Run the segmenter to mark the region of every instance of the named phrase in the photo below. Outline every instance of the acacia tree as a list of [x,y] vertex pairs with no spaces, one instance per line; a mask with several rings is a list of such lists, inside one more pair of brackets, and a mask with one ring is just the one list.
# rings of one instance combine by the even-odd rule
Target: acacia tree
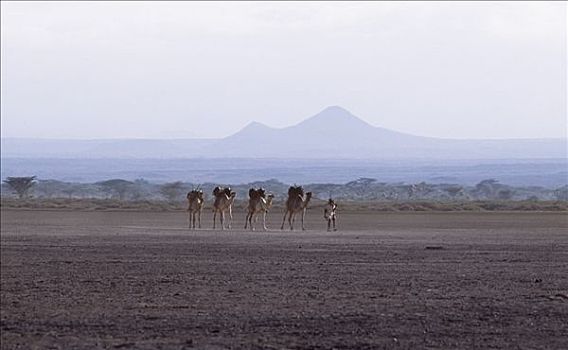
[[29,177],[8,177],[3,181],[12,188],[18,195],[20,199],[24,198],[28,193],[29,190],[31,189],[35,182],[36,176]]

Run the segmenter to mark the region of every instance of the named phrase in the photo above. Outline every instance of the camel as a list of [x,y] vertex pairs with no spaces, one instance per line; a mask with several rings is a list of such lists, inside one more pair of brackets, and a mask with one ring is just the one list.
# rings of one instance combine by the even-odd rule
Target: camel
[[333,222],[333,230],[337,232],[336,223],[336,215],[337,205],[334,201],[334,200],[330,198],[327,204],[324,209],[324,218],[328,221],[327,230],[329,233],[331,230],[331,225]]
[[195,225],[196,217],[197,215],[198,224],[198,228],[201,228],[201,213],[203,206],[204,200],[203,195],[203,191],[199,189],[193,189],[192,191],[188,192],[187,196],[188,202],[188,213],[189,229],[195,229]]
[[221,229],[223,230],[225,229],[224,220],[225,215],[225,211],[228,211],[229,217],[228,229],[231,229],[232,217],[232,206],[237,193],[231,191],[230,187],[224,188],[218,186],[212,191],[215,198],[213,206],[214,215],[213,220],[213,229],[215,229],[216,219],[217,214],[219,211],[220,215]]
[[304,189],[300,186],[291,186],[288,191],[288,198],[285,205],[286,210],[284,216],[281,227],[281,229],[284,229],[284,224],[287,216],[289,213],[288,220],[291,230],[293,230],[293,223],[295,220],[296,214],[301,211],[302,213],[302,230],[305,230],[304,223],[305,215],[307,206],[312,196],[312,192],[308,192],[304,194]]
[[262,188],[257,189],[251,188],[249,191],[249,203],[247,208],[248,212],[245,221],[245,229],[247,228],[247,224],[249,224],[251,230],[254,231],[256,226],[253,223],[253,218],[256,225],[256,223],[258,214],[263,213],[263,228],[266,232],[267,229],[266,224],[266,215],[270,207],[271,207],[274,195],[270,194],[266,195],[265,190]]

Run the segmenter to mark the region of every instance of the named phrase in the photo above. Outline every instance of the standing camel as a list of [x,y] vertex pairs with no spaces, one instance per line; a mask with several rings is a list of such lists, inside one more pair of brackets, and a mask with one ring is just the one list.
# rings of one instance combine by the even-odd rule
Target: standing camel
[[225,215],[225,211],[228,211],[229,217],[229,222],[227,226],[230,230],[232,221],[232,206],[237,193],[231,191],[230,187],[224,188],[218,186],[213,190],[213,194],[215,198],[213,206],[214,215],[213,220],[213,229],[215,229],[216,220],[216,216],[219,211],[220,217],[221,229],[224,230],[225,229],[224,220]]
[[[263,213],[263,228],[266,232],[267,229],[266,224],[266,215],[270,207],[271,207],[274,195],[270,194],[266,195],[265,190],[262,188],[257,189],[251,188],[249,191],[249,195],[248,212],[245,221],[245,229],[247,228],[247,224],[249,224],[251,230],[255,230],[255,225],[257,220],[257,216],[259,213]],[[254,218],[254,224],[252,223]]]
[[296,214],[301,211],[302,213],[302,230],[305,230],[304,222],[306,211],[307,206],[312,196],[312,192],[308,192],[304,194],[304,189],[300,186],[291,186],[288,191],[288,198],[285,205],[286,210],[282,222],[281,229],[284,229],[284,224],[287,216],[289,213],[288,220],[291,230],[293,230],[293,224],[295,220]]
[[203,191],[199,189],[193,189],[192,191],[188,192],[187,196],[188,204],[188,220],[190,229],[195,229],[196,216],[198,221],[198,228],[201,228],[201,213],[203,206],[204,200],[203,195]]
[[336,223],[336,215],[337,205],[331,197],[324,209],[324,217],[327,221],[328,222],[327,229],[328,232],[331,231],[331,226],[333,222],[333,230],[337,232]]

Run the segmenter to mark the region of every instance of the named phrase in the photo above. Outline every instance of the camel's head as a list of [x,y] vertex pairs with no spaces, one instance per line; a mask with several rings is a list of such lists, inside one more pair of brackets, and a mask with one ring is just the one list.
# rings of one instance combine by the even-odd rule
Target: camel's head
[[227,187],[223,189],[224,192],[226,196],[231,197],[231,194],[234,192],[232,192],[230,187]]
[[187,193],[187,199],[190,200],[191,200],[197,197],[197,195],[198,191],[194,189],[192,190],[191,191]]
[[305,200],[306,198],[306,202],[310,201],[310,200],[312,197],[312,192],[307,192],[306,195]]
[[270,209],[273,203],[274,196],[273,194],[269,194],[265,197],[267,198],[262,198],[261,201],[262,202],[264,203],[266,211],[269,207]]
[[187,197],[187,199],[191,202],[198,200],[203,201],[203,192],[204,191],[200,190],[193,189],[192,191],[188,192]]

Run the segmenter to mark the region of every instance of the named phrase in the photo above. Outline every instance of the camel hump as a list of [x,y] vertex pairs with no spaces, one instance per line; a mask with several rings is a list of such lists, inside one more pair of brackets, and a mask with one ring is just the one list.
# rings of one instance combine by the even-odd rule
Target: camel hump
[[249,191],[249,198],[251,199],[255,199],[264,198],[266,197],[266,193],[265,189],[261,188],[255,189],[256,188],[251,188]]
[[264,198],[266,195],[265,190],[262,188],[257,189],[255,188],[251,188],[249,191],[249,198],[251,199],[255,199]]
[[288,191],[288,195],[291,197],[300,195],[301,196],[305,195],[304,194],[304,190],[302,186],[291,186]]
[[252,199],[256,199],[257,195],[257,193],[256,189],[252,188],[250,188],[249,191],[249,198]]

